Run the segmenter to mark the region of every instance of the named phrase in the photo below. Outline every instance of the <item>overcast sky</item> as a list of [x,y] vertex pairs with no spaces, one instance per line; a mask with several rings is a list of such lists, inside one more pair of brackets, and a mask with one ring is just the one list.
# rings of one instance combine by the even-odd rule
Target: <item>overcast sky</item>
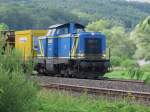
[[150,0],[126,0],[129,1],[134,1],[145,2],[149,2],[150,4]]

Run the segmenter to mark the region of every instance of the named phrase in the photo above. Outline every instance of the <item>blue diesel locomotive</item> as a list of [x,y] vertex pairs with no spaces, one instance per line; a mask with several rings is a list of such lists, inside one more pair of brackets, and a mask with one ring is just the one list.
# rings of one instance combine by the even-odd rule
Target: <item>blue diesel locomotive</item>
[[49,27],[49,30],[46,36],[38,38],[39,43],[38,52],[38,70],[41,71],[41,67],[42,68],[50,74],[66,77],[89,78],[95,78],[100,76],[104,76],[105,73],[108,72],[110,63],[108,58],[107,60],[106,57],[106,39],[105,35],[99,32],[86,32],[84,26],[80,24],[76,23],[67,23],[65,24],[60,24],[54,25]]

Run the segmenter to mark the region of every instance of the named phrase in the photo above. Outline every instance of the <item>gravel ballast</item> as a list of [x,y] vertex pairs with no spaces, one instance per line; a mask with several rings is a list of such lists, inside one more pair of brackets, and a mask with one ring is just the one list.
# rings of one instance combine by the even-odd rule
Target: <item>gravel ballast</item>
[[114,81],[100,80],[96,80],[82,79],[66,78],[55,77],[41,76],[37,76],[39,77],[34,77],[38,82],[41,85],[47,85],[55,83],[58,83],[71,85],[84,86],[91,87],[104,88],[111,89],[124,90],[129,91],[142,92],[146,92],[150,93],[150,87],[149,85],[145,85],[142,83],[138,83],[126,82]]

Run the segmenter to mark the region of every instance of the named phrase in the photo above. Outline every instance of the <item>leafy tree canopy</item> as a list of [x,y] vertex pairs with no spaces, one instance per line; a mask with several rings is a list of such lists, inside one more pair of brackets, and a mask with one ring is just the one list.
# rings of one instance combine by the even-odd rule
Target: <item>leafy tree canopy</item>
[[131,37],[134,41],[136,45],[137,48],[135,56],[137,59],[141,59],[150,60],[150,16],[148,17],[143,21],[138,24],[135,28],[134,31],[131,32]]
[[50,25],[58,23],[62,23],[71,21],[75,21],[83,24],[86,25],[90,22],[99,20],[100,19],[106,19],[109,21],[113,21],[116,23],[122,24],[126,29],[130,30],[141,20],[148,16],[150,12],[150,4],[131,2],[127,2],[124,0],[75,0],[77,1],[69,0],[17,0],[0,0],[0,23],[4,23],[8,25],[10,29],[17,29],[42,28],[46,28]]
[[0,23],[0,30],[8,30],[9,29],[7,25],[3,23]]
[[101,19],[103,20],[99,20],[95,22],[93,22],[89,24],[88,23],[87,30],[92,31],[97,31],[104,32],[107,38],[107,47],[110,47],[111,49],[112,56],[115,56],[123,58],[132,58],[134,54],[135,50],[135,46],[133,42],[133,41],[130,40],[129,35],[129,34],[122,25],[118,25],[115,23],[113,23],[107,20]]

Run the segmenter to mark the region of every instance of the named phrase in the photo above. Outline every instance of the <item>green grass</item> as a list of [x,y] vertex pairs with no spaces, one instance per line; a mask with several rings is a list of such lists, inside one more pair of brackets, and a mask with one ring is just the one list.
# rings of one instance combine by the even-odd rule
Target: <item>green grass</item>
[[47,91],[43,91],[39,93],[38,98],[38,112],[150,112],[150,107],[148,107],[136,104],[131,104],[123,100],[124,101],[110,101],[100,98],[94,98],[86,96],[86,94],[81,96],[80,95],[76,96],[74,96],[70,94],[65,92]]
[[[117,70],[116,71],[112,71],[112,72],[106,74],[105,76],[111,78],[125,79],[131,79],[129,75],[128,76],[128,71],[123,71],[119,70],[121,71]],[[147,76],[150,75],[150,72],[145,72],[143,77],[142,80],[146,79]]]
[[127,71],[113,71],[108,73],[104,76],[111,78],[117,78],[126,79],[130,79],[130,78],[127,73]]

